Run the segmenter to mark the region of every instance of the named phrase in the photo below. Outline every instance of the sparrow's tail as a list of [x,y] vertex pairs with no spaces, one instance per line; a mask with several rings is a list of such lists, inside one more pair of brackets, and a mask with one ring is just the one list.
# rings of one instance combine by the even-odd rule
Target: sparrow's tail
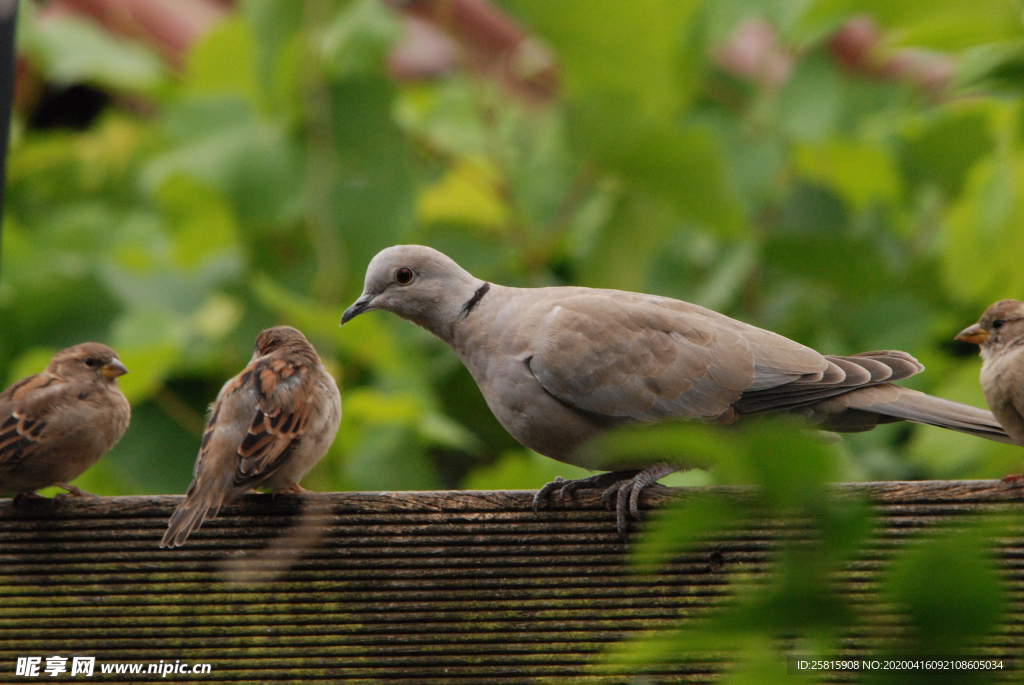
[[224,501],[223,495],[218,492],[219,488],[211,487],[214,483],[201,483],[194,480],[188,491],[184,501],[180,503],[171,516],[167,529],[160,544],[161,548],[182,546],[192,532],[199,529],[206,519],[215,517]]
[[904,420],[948,429],[1004,443],[1015,444],[991,413],[986,410],[944,399],[892,384],[882,385],[860,389],[808,408],[814,411],[810,418],[818,420],[824,429],[842,432],[853,432],[870,429],[877,424]]

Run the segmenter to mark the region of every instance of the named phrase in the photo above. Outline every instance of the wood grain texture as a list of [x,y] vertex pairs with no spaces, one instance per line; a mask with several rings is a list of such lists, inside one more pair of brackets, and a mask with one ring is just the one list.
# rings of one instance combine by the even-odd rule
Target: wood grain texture
[[[157,678],[163,682],[318,682],[433,684],[467,683],[498,684],[547,682],[618,683],[632,671],[624,666],[620,675],[596,672],[592,666],[609,644],[630,635],[700,617],[728,600],[728,578],[736,572],[762,573],[781,537],[801,539],[799,522],[760,521],[717,541],[711,550],[682,556],[649,577],[629,573],[622,563],[627,547],[616,535],[613,514],[602,508],[597,491],[581,491],[572,506],[532,513],[532,491],[412,492],[247,496],[202,527],[182,549],[162,550],[157,546],[179,497],[66,498],[0,504],[0,682],[28,682],[13,673],[17,656],[95,656],[98,662],[211,662],[210,675]],[[878,534],[842,575],[842,590],[859,602],[870,603],[880,571],[906,541],[981,511],[1024,511],[1024,489],[997,481],[868,483],[836,486],[841,493],[872,499],[880,516]],[[1004,540],[1000,556],[1014,610],[986,652],[1010,656],[1024,654],[1024,538]],[[725,665],[709,662],[673,666],[650,673],[653,683],[707,682]],[[663,489],[644,494],[644,509],[699,491]],[[883,636],[869,627],[849,639],[851,649],[871,647]],[[743,488],[714,488],[730,497],[750,496]],[[139,675],[123,682],[154,681]],[[120,682],[108,674],[101,682]]]

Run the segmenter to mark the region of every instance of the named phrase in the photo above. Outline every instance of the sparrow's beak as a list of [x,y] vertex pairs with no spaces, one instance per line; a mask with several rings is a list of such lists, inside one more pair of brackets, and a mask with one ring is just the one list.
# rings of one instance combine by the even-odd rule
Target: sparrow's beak
[[980,344],[989,340],[990,336],[990,332],[976,323],[963,330],[955,336],[955,340],[975,344]]
[[116,378],[129,372],[120,360],[115,358],[100,368],[102,375],[108,378]]
[[340,322],[342,326],[353,318],[369,309],[375,297],[373,294],[364,294],[344,312]]

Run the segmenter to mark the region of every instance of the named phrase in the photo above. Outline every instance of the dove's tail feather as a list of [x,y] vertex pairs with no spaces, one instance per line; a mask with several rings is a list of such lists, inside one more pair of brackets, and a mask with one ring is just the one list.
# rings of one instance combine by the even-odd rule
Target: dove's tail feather
[[905,420],[949,429],[1004,443],[1014,444],[1013,440],[1005,431],[990,411],[903,388],[900,399],[895,402],[881,405],[873,410],[883,415]]
[[200,528],[206,519],[216,517],[223,502],[223,498],[213,492],[190,488],[185,500],[179,504],[170,518],[167,530],[164,535],[160,544],[161,548],[183,546],[190,534]]
[[845,400],[846,409],[839,412],[825,412],[825,416],[815,411],[824,429],[845,432],[871,429],[875,423],[886,423],[902,420],[939,427],[1009,444],[1015,444],[990,411],[940,398],[899,386],[886,384],[873,388],[865,388],[835,400]]

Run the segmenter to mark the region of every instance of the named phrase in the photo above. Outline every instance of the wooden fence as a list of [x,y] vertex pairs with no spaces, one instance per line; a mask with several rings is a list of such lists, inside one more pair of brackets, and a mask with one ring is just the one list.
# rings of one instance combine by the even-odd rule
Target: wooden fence
[[[681,557],[651,576],[632,574],[622,565],[627,546],[616,534],[613,515],[601,507],[597,491],[581,491],[574,506],[533,514],[530,491],[462,492],[329,493],[306,496],[250,496],[225,510],[177,550],[157,547],[178,497],[65,498],[0,504],[0,682],[83,680],[70,674],[74,656],[96,657],[94,680],[105,682],[266,682],[301,681],[422,684],[605,683],[635,682],[628,668],[617,674],[593,668],[609,645],[629,635],[699,617],[728,598],[728,577],[738,570],[763,571],[779,533],[769,521],[732,535],[707,551]],[[878,483],[838,487],[873,499],[881,516],[877,537],[845,575],[851,591],[872,583],[894,549],[927,530],[979,511],[1024,510],[1024,489],[996,481]],[[642,682],[707,682],[724,664],[709,662],[670,665],[652,672]],[[1024,539],[1005,540],[1000,556],[1019,618]],[[65,674],[27,678],[15,674],[17,658],[40,657],[42,670],[53,655],[68,658]],[[1009,656],[1024,654],[1024,631],[1019,621],[1008,619],[993,648]],[[151,675],[149,665],[209,665],[210,673]],[[100,674],[101,664],[142,663],[141,675]],[[644,494],[645,507],[688,492],[663,490]]]

